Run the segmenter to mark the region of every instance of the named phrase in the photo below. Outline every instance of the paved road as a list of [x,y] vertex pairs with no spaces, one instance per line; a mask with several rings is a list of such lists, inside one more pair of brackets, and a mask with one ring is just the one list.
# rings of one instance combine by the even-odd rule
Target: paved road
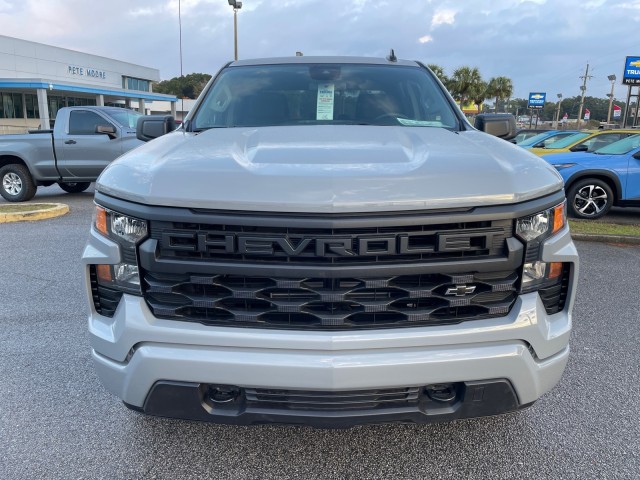
[[0,224],[0,479],[106,478],[111,479],[164,478],[374,478],[633,479],[640,473],[640,354],[640,315],[638,307],[639,249],[587,243],[578,244],[582,258],[581,281],[576,309],[570,362],[560,385],[529,409],[512,415],[427,426],[365,426],[343,431],[317,430],[301,427],[229,427],[144,417],[127,410],[101,386],[91,366],[85,320],[86,303],[81,290],[79,260],[91,215],[91,194],[69,195],[52,186],[41,191],[35,200],[63,201],[71,206],[71,213],[61,218],[34,223]]

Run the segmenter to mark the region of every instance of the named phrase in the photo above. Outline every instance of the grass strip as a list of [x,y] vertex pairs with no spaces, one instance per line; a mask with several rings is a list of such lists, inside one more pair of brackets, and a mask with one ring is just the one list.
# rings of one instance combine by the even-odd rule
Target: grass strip
[[571,232],[582,234],[607,235],[622,235],[640,237],[640,224],[636,225],[630,224],[613,224],[590,220],[580,220],[570,219],[569,222]]
[[8,214],[13,213],[19,213],[31,211],[36,211],[49,209],[56,205],[51,204],[41,203],[34,203],[32,204],[18,204],[0,205],[0,213]]

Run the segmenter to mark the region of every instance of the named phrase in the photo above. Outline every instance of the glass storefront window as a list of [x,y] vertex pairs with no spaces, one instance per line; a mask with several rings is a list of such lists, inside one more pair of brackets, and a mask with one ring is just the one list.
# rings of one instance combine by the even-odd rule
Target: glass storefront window
[[22,93],[0,93],[0,118],[24,118],[22,98]]
[[37,99],[37,95],[29,94],[25,94],[25,102],[26,106],[27,118],[33,118],[35,119],[40,118],[38,101]]

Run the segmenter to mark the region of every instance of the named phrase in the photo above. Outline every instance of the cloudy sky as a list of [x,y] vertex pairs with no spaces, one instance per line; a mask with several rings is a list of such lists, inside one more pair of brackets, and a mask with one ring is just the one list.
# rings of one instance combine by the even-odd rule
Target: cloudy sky
[[[240,58],[292,55],[298,50],[310,55],[353,55],[384,56],[392,46],[400,58],[414,59],[443,66],[448,74],[461,65],[477,66],[484,78],[503,75],[513,79],[516,97],[526,97],[530,91],[546,91],[549,100],[555,100],[557,92],[566,97],[578,95],[587,61],[593,78],[587,83],[587,94],[603,98],[611,90],[607,75],[615,74],[621,79],[626,55],[640,55],[640,0],[346,0],[246,0],[238,16]],[[159,68],[163,80],[180,74],[179,51],[178,0],[0,0],[0,33],[7,35]],[[212,73],[233,57],[233,13],[226,0],[181,0],[182,19],[183,71]],[[625,99],[626,87],[616,85],[616,97]]]

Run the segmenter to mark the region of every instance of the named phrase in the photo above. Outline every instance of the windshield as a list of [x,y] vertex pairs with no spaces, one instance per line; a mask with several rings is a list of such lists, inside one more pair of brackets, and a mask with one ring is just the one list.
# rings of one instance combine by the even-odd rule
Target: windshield
[[574,134],[575,132],[558,132],[550,133],[545,133],[539,134],[534,137],[532,137],[521,143],[519,145],[523,147],[532,147],[538,143],[544,142],[544,147],[547,147],[552,144],[564,138]]
[[546,131],[545,133],[541,133],[528,138],[527,139],[523,141],[518,143],[519,146],[526,147],[534,145],[539,142],[551,136]]
[[634,135],[618,141],[607,145],[601,148],[594,151],[594,153],[600,154],[615,155],[620,155],[625,154],[639,147],[640,147],[640,134]]
[[198,131],[203,129],[221,127],[248,127],[286,125],[320,125],[343,124],[374,125],[399,125],[415,127],[441,127],[459,129],[458,120],[444,93],[432,77],[423,68],[380,65],[325,64],[293,64],[231,67],[223,70],[195,114],[190,130]]
[[136,128],[138,118],[143,115],[133,110],[122,109],[122,111],[110,111],[109,114],[120,126],[127,128]]
[[555,142],[551,145],[545,148],[552,149],[560,149],[565,148],[572,145],[577,142],[591,135],[591,133],[581,132],[582,133],[577,133]]

